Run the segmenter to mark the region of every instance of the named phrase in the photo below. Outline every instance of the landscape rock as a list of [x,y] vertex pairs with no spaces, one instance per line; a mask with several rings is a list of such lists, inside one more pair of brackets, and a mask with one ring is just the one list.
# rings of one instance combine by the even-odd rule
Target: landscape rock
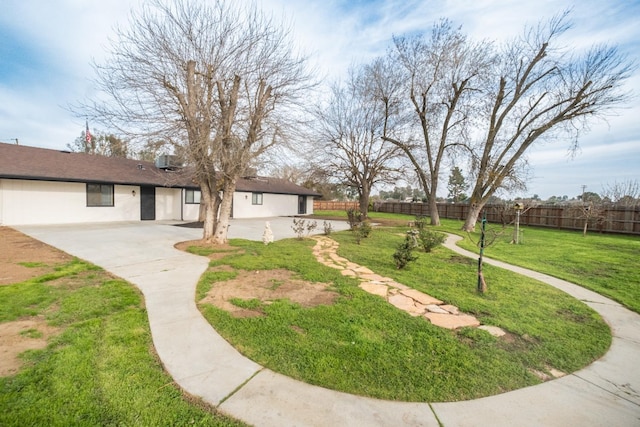
[[463,314],[458,315],[435,313],[428,312],[423,316],[430,320],[432,324],[441,327],[454,330],[459,328],[466,327],[476,327],[480,325],[480,323],[474,316]]
[[386,285],[369,282],[363,282],[358,286],[362,289],[371,294],[382,296],[386,299],[389,290]]
[[439,300],[424,293],[417,290],[411,289],[406,289],[401,291],[402,294],[415,300],[425,305],[434,304],[439,305],[443,302]]
[[500,337],[506,335],[506,332],[502,329],[498,327],[489,325],[482,325],[478,328],[488,332],[492,335],[498,337]]

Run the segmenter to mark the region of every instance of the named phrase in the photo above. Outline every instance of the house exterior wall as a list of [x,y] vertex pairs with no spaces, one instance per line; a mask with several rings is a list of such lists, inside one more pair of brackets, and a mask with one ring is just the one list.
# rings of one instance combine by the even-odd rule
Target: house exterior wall
[[[94,222],[140,221],[140,187],[133,185],[114,185],[114,207],[87,207],[86,183],[4,179],[0,179],[0,225],[56,224]],[[281,216],[292,216],[298,214],[298,195],[262,193],[262,205],[252,205],[252,192],[235,192],[233,200],[233,218],[259,218]],[[156,220],[174,220],[197,221],[199,216],[199,204],[187,204],[185,200],[185,191],[180,188],[156,187],[155,197],[156,203]],[[307,214],[313,214],[313,197],[307,195]]]
[[182,207],[182,217],[184,221],[188,221],[193,222],[198,221],[199,217],[200,207],[200,203],[186,203],[186,192],[181,190],[182,194],[181,193]]
[[87,207],[86,184],[78,183],[43,181],[15,180],[1,179],[2,212],[0,216],[4,225],[35,224],[54,224],[88,222],[128,221],[140,219],[140,205],[139,196],[132,196],[132,191],[139,193],[139,186],[114,185],[114,207]]
[[[0,179],[0,225],[53,224],[92,222],[131,221],[140,221],[140,187],[131,185],[114,185],[114,207],[87,207],[86,183]],[[170,188],[156,187],[156,220],[179,220],[196,221],[198,217],[198,205],[185,205],[183,210],[183,191],[179,188]]]
[[[298,215],[298,195],[262,193],[262,205],[252,205],[252,192],[235,192],[233,200],[233,218],[257,218]],[[313,197],[307,195],[307,214],[313,214]]]

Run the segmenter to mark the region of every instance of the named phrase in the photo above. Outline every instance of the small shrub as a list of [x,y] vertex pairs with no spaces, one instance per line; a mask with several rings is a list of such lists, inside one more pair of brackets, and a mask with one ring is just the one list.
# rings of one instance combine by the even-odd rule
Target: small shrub
[[329,222],[325,220],[323,223],[324,233],[324,235],[329,236],[332,232],[333,231],[331,222]]
[[296,218],[293,218],[293,223],[292,228],[298,239],[301,240],[303,239],[303,235],[305,230],[305,220],[301,218],[300,219]]
[[318,225],[316,221],[311,222],[311,221],[307,224],[306,228],[307,232],[307,236],[313,231],[317,228]]
[[304,236],[306,230],[307,237],[312,231],[316,229],[318,225],[316,221],[310,221],[307,223],[304,219],[300,218],[293,218],[293,223],[292,228],[297,236],[297,239],[302,240]]
[[369,237],[370,233],[371,233],[372,229],[371,225],[369,221],[362,221],[359,228],[363,238],[365,238]]
[[360,211],[356,209],[351,208],[346,210],[347,214],[348,220],[350,227],[351,230],[353,230],[362,223],[362,215]]
[[437,232],[432,231],[426,228],[419,228],[418,238],[421,246],[425,252],[429,253],[434,248],[441,244],[445,241],[446,237],[444,234]]
[[415,237],[410,230],[407,234],[404,241],[398,246],[396,251],[393,255],[394,260],[397,268],[400,269],[404,268],[408,263],[416,260],[418,258],[413,253],[416,247],[415,242]]
[[363,221],[353,227],[351,231],[353,232],[357,244],[360,244],[362,238],[366,238],[371,234],[372,228],[368,221]]
[[421,215],[416,215],[414,223],[416,228],[419,230],[423,230],[425,228],[426,224],[426,217]]

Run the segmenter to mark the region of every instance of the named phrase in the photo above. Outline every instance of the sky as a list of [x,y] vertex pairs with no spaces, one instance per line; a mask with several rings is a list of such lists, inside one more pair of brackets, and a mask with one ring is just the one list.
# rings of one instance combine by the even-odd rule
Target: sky
[[[530,197],[535,194],[544,199],[553,196],[575,196],[581,194],[583,188],[598,193],[617,182],[640,180],[640,24],[640,0],[547,0],[527,1],[484,0],[255,0],[258,7],[289,24],[297,47],[307,54],[320,75],[329,80],[344,76],[350,65],[367,62],[384,53],[394,35],[428,33],[432,25],[441,18],[447,18],[473,38],[505,41],[522,33],[526,24],[532,25],[570,8],[573,27],[562,39],[569,47],[579,49],[600,43],[614,44],[639,66],[627,83],[627,89],[635,95],[629,104],[607,120],[592,122],[590,132],[580,138],[580,150],[573,156],[569,155],[569,142],[557,141],[536,147],[527,155],[533,170],[527,191],[511,196]],[[92,83],[94,76],[92,61],[101,62],[106,55],[117,26],[126,28],[131,10],[139,7],[143,0],[3,0],[0,18],[0,141],[61,150],[81,135],[86,122],[69,111],[69,106],[97,96]]]

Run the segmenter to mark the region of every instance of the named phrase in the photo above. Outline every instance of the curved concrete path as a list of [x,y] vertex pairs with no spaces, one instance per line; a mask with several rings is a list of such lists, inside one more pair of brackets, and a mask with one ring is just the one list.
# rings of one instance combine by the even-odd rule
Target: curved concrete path
[[[640,426],[640,316],[597,294],[552,277],[484,258],[486,262],[530,276],[555,286],[583,301],[599,312],[612,328],[613,344],[605,356],[583,370],[543,384],[495,396],[470,401],[446,403],[408,403],[384,401],[345,394],[306,384],[265,369],[242,356],[213,330],[195,306],[195,289],[198,278],[207,267],[208,259],[184,253],[172,248],[176,242],[200,238],[201,230],[169,226],[158,223],[135,223],[15,227],[24,233],[98,265],[138,286],[144,294],[154,344],[161,360],[178,385],[191,394],[198,396],[223,412],[257,426],[509,426]],[[448,238],[446,246],[467,256],[477,256],[456,247],[453,238]],[[261,233],[253,238],[261,240]]]

